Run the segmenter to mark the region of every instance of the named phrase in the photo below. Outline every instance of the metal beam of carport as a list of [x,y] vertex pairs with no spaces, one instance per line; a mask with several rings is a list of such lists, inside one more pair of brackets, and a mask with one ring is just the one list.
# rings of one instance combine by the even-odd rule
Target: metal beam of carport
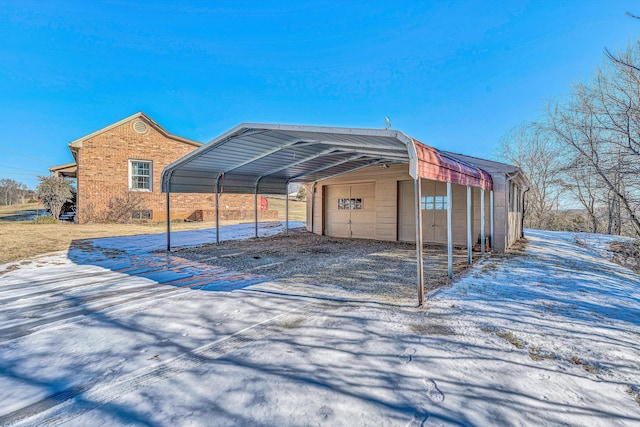
[[[424,280],[420,185],[421,178],[483,188],[492,186],[489,176],[473,166],[443,154],[396,130],[390,130],[245,123],[234,128],[166,167],[162,174],[162,191],[167,193],[167,250],[170,250],[170,194],[178,188],[180,192],[195,193],[216,193],[216,230],[218,229],[218,197],[222,176],[228,192],[254,195],[256,231],[257,238],[257,197],[259,193],[287,195],[290,182],[314,183],[375,164],[408,164],[410,177],[415,181],[416,248],[418,287],[418,304],[422,306],[424,299]],[[448,258],[450,277],[452,263],[451,242],[449,242]],[[219,242],[219,234],[217,230],[215,240]],[[286,215],[288,223],[288,202]]]

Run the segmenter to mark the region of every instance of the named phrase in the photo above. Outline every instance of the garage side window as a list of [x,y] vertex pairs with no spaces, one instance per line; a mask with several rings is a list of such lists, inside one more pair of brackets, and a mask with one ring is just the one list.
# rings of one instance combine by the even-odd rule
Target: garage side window
[[338,210],[358,210],[363,209],[363,203],[362,198],[338,198]]
[[152,191],[152,162],[144,160],[130,160],[129,162],[130,190],[135,191]]
[[421,206],[422,210],[445,210],[447,207],[447,196],[421,196]]

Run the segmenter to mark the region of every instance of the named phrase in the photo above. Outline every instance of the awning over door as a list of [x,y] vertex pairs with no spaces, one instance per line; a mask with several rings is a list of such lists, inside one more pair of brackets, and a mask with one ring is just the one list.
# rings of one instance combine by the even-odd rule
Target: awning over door
[[288,183],[318,181],[377,164],[408,164],[410,176],[477,187],[492,190],[492,182],[489,174],[468,163],[456,159],[403,134],[396,130],[386,130],[246,123],[236,127],[166,167],[162,174],[162,192],[197,193],[214,193],[217,185],[228,193],[286,194]]

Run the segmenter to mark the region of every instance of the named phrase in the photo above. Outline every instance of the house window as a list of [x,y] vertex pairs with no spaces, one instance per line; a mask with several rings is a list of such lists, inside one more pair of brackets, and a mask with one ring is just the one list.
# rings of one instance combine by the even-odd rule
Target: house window
[[359,210],[363,209],[363,202],[362,198],[338,198],[338,210]]
[[137,191],[152,191],[152,162],[143,160],[130,160],[129,164],[130,186],[130,190]]
[[445,210],[447,207],[447,196],[421,196],[421,206],[422,210]]
[[148,210],[141,210],[139,211],[133,211],[131,214],[131,219],[134,220],[151,220],[152,218],[152,211]]

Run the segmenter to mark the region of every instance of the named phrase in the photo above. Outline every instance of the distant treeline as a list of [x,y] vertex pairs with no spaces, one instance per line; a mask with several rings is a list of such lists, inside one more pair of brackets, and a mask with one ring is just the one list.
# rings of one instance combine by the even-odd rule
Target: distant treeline
[[29,200],[35,199],[36,197],[35,191],[29,189],[25,184],[12,179],[0,179],[0,206],[19,204],[25,203]]

